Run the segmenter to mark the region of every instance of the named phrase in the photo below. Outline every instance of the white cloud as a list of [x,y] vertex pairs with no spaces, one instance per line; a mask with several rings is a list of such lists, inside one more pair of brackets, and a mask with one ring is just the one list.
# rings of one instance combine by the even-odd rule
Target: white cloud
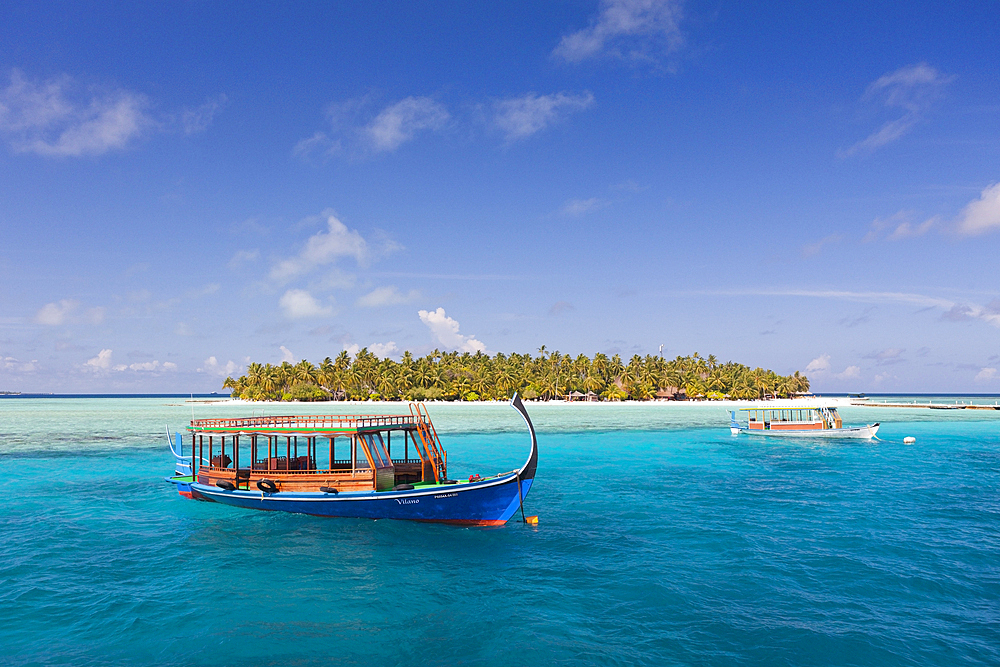
[[882,238],[892,241],[923,235],[927,232],[938,222],[938,218],[932,217],[921,223],[917,224],[912,221],[913,211],[900,211],[895,214],[886,218],[878,217],[873,221],[869,231],[862,240],[862,242],[870,242]]
[[65,299],[55,303],[49,303],[42,307],[36,314],[34,321],[39,324],[55,326],[64,324],[79,305],[79,301]]
[[826,354],[823,354],[811,361],[806,367],[806,372],[824,372],[830,369],[830,355]]
[[298,255],[281,261],[273,267],[270,273],[271,278],[280,282],[284,282],[324,265],[330,264],[342,257],[353,257],[361,264],[367,259],[368,251],[367,243],[356,230],[350,230],[337,218],[332,210],[326,209],[319,218],[326,218],[327,230],[321,231],[310,237]]
[[300,319],[333,315],[333,307],[321,305],[308,291],[300,289],[290,289],[279,299],[279,305],[284,311],[286,316],[292,319]]
[[260,255],[259,249],[254,249],[252,250],[240,250],[235,253],[228,263],[228,267],[234,270],[245,264],[250,263],[258,259]]
[[562,207],[561,212],[563,215],[578,216],[593,210],[605,207],[610,203],[605,200],[596,198],[585,199],[587,200],[576,199],[568,200]]
[[445,348],[458,350],[473,353],[486,350],[486,345],[471,335],[467,336],[459,333],[459,322],[447,316],[444,309],[440,307],[433,311],[419,310],[418,314],[421,320],[431,331],[434,336]]
[[374,343],[369,346],[369,351],[377,357],[388,358],[393,353],[397,352],[398,350],[396,343],[392,341],[385,343]]
[[344,349],[348,354],[349,356],[354,357],[357,355],[361,348],[358,344],[351,344],[349,345],[345,344]]
[[8,356],[0,358],[0,369],[17,372],[26,373],[34,372],[39,369],[36,365],[39,360],[32,360],[29,362],[21,362],[16,358],[11,356]]
[[852,365],[847,367],[843,372],[834,375],[839,379],[857,379],[861,377],[861,371],[860,367]]
[[[128,368],[134,371],[154,371],[162,369],[163,370],[176,370],[177,367],[175,363],[171,362],[166,362],[161,365],[159,361],[155,360],[150,362],[134,363],[129,365]],[[120,370],[124,370],[123,366]]]
[[220,364],[215,356],[211,356],[204,362],[203,367],[198,368],[196,372],[208,374],[221,377],[226,377],[236,375],[242,372],[243,367],[231,360],[224,365]]
[[878,79],[869,86],[865,94],[866,99],[880,98],[886,108],[903,109],[903,115],[885,123],[877,130],[864,139],[845,150],[837,152],[840,157],[847,157],[860,153],[869,153],[902,137],[921,121],[944,85],[951,81],[951,77],[946,77],[925,62],[903,67]]
[[994,380],[998,377],[998,369],[993,367],[983,367],[977,374],[973,380],[977,382],[986,382]]
[[95,370],[106,370],[111,367],[112,353],[112,349],[102,349],[97,356],[86,361],[84,365]]
[[406,295],[400,293],[395,286],[386,286],[377,288],[361,297],[357,301],[357,305],[361,307],[370,308],[392,305],[402,304],[414,301],[420,297],[420,293],[416,290],[412,290]]
[[282,353],[281,362],[295,363],[296,360],[294,354],[288,349],[283,345],[278,347]]
[[968,235],[975,235],[1000,229],[1000,182],[988,186],[982,191],[980,198],[967,204],[960,216],[958,224],[958,229],[961,234]]
[[292,151],[293,155],[303,158],[310,156],[313,152],[321,149],[324,154],[331,155],[339,151],[342,147],[342,143],[339,139],[335,140],[328,136],[326,132],[321,131],[317,131],[310,137],[297,142]]
[[557,120],[561,114],[583,110],[593,103],[594,97],[588,90],[581,94],[574,94],[562,92],[548,95],[541,95],[530,93],[517,97],[496,101],[494,109],[494,122],[499,129],[504,132],[508,141],[525,138],[542,130]]
[[589,27],[563,37],[553,54],[570,62],[577,62],[606,53],[620,57],[645,60],[655,59],[658,54],[674,51],[682,45],[683,37],[679,27],[682,12],[680,0],[602,0],[600,13]]
[[39,309],[34,318],[34,323],[51,326],[56,326],[71,323],[101,324],[107,311],[104,307],[96,307],[90,308],[81,313],[77,314],[80,305],[78,301],[69,299],[64,299],[57,302],[49,303]]
[[411,96],[391,105],[378,114],[364,129],[364,134],[368,137],[372,149],[378,152],[393,151],[402,144],[412,139],[417,132],[428,129],[432,130],[439,129],[447,122],[450,116],[444,106],[428,97],[415,97]]
[[227,98],[225,94],[221,94],[216,97],[193,109],[185,109],[181,116],[181,120],[183,128],[185,134],[189,135],[201,132],[207,129],[216,115],[220,112],[227,102]]
[[112,150],[123,149],[154,122],[145,112],[149,104],[144,96],[124,90],[92,90],[79,95],[78,87],[67,75],[42,82],[27,81],[19,70],[11,72],[9,85],[0,91],[0,131],[8,140],[15,151],[33,153],[44,156],[70,156],[99,155]]

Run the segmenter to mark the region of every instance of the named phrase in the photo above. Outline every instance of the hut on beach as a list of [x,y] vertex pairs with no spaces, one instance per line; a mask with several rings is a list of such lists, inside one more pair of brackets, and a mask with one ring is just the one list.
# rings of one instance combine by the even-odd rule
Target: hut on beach
[[670,386],[658,390],[656,394],[656,400],[686,400],[686,389]]

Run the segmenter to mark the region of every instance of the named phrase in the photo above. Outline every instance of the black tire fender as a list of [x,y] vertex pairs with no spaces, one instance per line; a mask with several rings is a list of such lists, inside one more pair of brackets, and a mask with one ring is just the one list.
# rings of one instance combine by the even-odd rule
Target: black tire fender
[[339,490],[335,488],[326,486],[322,486],[318,488],[320,492],[335,495],[339,493]]
[[277,484],[273,481],[268,479],[262,479],[258,481],[257,480],[256,485],[258,489],[266,493],[275,493],[279,491]]
[[412,490],[415,488],[413,484],[404,483],[393,486],[393,491],[401,491]]
[[227,480],[218,480],[215,485],[219,488],[228,491],[232,491],[236,490],[236,486],[231,482]]

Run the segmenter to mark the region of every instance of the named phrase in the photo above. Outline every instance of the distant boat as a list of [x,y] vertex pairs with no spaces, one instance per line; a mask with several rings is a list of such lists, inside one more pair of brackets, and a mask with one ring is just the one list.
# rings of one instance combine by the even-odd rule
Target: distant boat
[[737,411],[730,411],[731,419],[730,429],[733,435],[746,434],[771,436],[870,439],[874,438],[879,428],[879,423],[855,427],[845,427],[836,409],[832,407],[790,407],[788,408],[743,408],[738,411],[747,413],[745,423],[737,419]]
[[181,435],[169,445],[176,460],[174,477],[167,478],[182,496],[251,509],[281,511],[331,517],[411,520],[469,525],[502,525],[520,510],[532,485],[537,463],[537,442],[533,425],[518,395],[510,402],[526,422],[531,441],[530,457],[520,469],[485,477],[474,475],[467,480],[447,479],[447,458],[424,404],[411,404],[407,415],[283,416],[192,420],[189,429],[192,456],[183,455]]

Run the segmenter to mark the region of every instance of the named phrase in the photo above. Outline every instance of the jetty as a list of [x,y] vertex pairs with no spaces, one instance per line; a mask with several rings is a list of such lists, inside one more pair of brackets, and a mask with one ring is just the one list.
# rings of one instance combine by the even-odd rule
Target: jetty
[[866,399],[867,400],[852,400],[850,404],[853,407],[915,408],[950,410],[964,409],[981,410],[1000,410],[1000,404],[989,405],[966,403],[936,403],[932,401],[924,402],[919,402],[915,401],[909,402],[877,402]]

